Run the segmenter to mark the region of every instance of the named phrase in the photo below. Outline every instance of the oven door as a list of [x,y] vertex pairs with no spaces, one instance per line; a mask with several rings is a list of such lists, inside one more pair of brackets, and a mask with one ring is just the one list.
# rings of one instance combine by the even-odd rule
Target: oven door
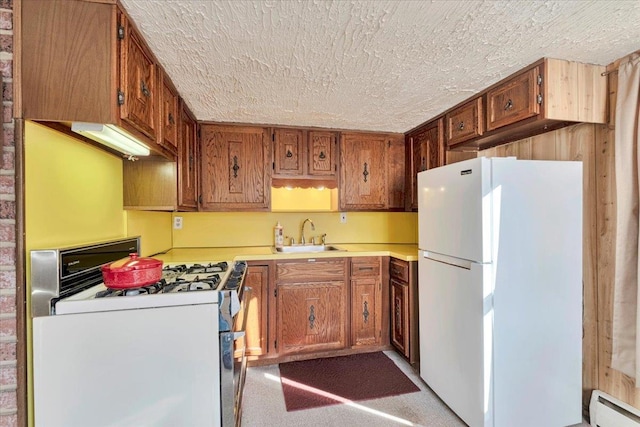
[[251,288],[245,286],[243,290],[239,313],[241,322],[238,322],[238,316],[235,317],[233,332],[220,332],[221,367],[220,370],[221,380],[221,401],[222,427],[235,427],[240,426],[241,422],[242,398],[246,372],[245,336],[246,320],[249,306]]

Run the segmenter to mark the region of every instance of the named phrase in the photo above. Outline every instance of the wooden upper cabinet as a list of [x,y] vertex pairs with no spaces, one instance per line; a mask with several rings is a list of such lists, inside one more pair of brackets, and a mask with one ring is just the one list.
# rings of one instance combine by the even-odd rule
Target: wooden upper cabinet
[[405,181],[406,169],[405,165],[406,155],[406,145],[403,137],[400,135],[389,139],[387,143],[388,159],[387,165],[388,193],[388,203],[387,208],[391,210],[404,210],[405,206]]
[[273,132],[274,150],[273,178],[272,183],[274,187],[285,186],[316,187],[321,186],[333,188],[337,187],[337,132],[316,130],[276,128]]
[[309,175],[321,177],[330,177],[335,178],[337,174],[337,137],[335,132],[325,131],[308,131],[308,171]]
[[180,118],[177,122],[179,124],[177,165],[178,173],[178,206],[179,210],[188,211],[195,211],[198,207],[197,200],[198,184],[198,151],[197,136],[196,132],[197,126],[195,119],[186,106],[182,103],[181,107]]
[[[602,74],[606,67],[602,66],[549,58],[543,58],[484,90],[480,95],[462,103],[445,113],[446,129],[446,142],[448,149],[464,151],[479,150],[525,138],[580,122],[603,124],[607,122],[606,110],[607,80]],[[476,111],[478,120],[477,125],[469,126],[469,120],[476,121]]]
[[268,211],[270,207],[271,149],[268,130],[260,127],[240,126],[227,126],[208,124],[201,124],[200,155],[201,163],[200,174],[201,180],[200,209],[213,211],[238,210]]
[[305,173],[305,156],[306,152],[305,148],[304,134],[302,130],[292,129],[275,129],[274,134],[274,149],[275,153],[274,162],[274,176],[279,175],[301,175]]
[[160,106],[159,111],[160,135],[158,139],[159,143],[173,154],[177,154],[180,129],[180,125],[181,113],[179,109],[180,102],[178,93],[166,74],[159,69],[159,86],[162,90]]
[[439,118],[414,131],[407,135],[407,141],[411,163],[407,169],[410,175],[407,181],[411,194],[406,198],[409,205],[409,210],[417,210],[418,206],[417,201],[417,174],[425,170],[445,165],[444,131],[444,120]]
[[151,148],[153,154],[173,160],[176,155],[158,144],[159,130],[159,110],[162,91],[159,87],[158,70],[156,60],[133,24],[115,2],[111,4],[89,1],[49,0],[25,0],[21,2],[22,48],[23,52],[38,52],[22,56],[22,111],[15,114],[26,119],[54,122],[86,122],[115,125],[136,137]]
[[542,78],[540,67],[536,67],[528,71],[518,75],[501,85],[487,92],[487,115],[486,119],[487,125],[487,130],[490,131],[519,121],[525,119],[536,116],[540,113],[540,106],[543,100],[540,90],[541,88]]
[[450,147],[482,135],[484,130],[484,120],[482,111],[482,98],[479,97],[467,103],[446,114],[445,117],[447,137],[447,145]]
[[389,140],[388,135],[347,133],[343,133],[340,148],[340,170],[341,176],[339,196],[340,209],[347,210],[375,210],[386,209],[388,205],[387,154],[387,144]]
[[157,110],[162,93],[158,91],[157,68],[153,57],[139,34],[135,31],[130,22],[124,15],[120,13],[121,19],[120,26],[118,30],[121,38],[120,79],[120,88],[123,88],[121,106],[120,113],[123,120],[128,122],[150,138],[155,139],[158,129]]

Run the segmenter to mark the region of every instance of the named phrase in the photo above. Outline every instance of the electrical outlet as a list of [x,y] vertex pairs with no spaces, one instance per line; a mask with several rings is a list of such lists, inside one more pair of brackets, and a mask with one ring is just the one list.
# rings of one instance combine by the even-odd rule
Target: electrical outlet
[[346,212],[341,212],[340,215],[340,223],[347,223],[347,216]]
[[175,216],[174,219],[173,228],[176,229],[182,229],[183,225],[183,217],[179,216]]

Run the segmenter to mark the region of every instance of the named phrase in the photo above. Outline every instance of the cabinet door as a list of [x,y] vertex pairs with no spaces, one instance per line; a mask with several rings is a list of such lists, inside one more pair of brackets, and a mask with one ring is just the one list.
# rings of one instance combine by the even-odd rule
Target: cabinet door
[[444,120],[441,118],[429,124],[417,132],[410,135],[411,141],[412,168],[411,183],[411,203],[410,208],[416,211],[418,207],[417,200],[417,174],[425,170],[441,166],[445,164],[444,133]]
[[494,89],[487,92],[487,130],[492,130],[532,117],[537,116],[540,112],[540,105],[537,98],[540,94],[540,85],[538,81],[540,74],[539,67],[535,67],[527,72],[521,74]]
[[275,154],[274,161],[274,175],[303,175],[305,172],[305,146],[304,135],[301,130],[289,129],[276,129],[274,132],[274,150]]
[[176,156],[178,150],[179,130],[180,126],[179,121],[181,117],[179,113],[179,97],[177,92],[166,74],[160,71],[160,81],[162,90],[162,94],[160,106],[160,121],[161,137],[159,141],[161,145]]
[[405,163],[406,155],[405,142],[403,137],[392,138],[387,142],[388,158],[387,166],[388,170],[387,174],[388,180],[388,209],[404,209],[405,205],[405,173],[406,175]]
[[309,175],[331,177],[335,177],[337,173],[337,163],[336,159],[337,153],[336,147],[337,141],[335,132],[318,131],[309,131],[308,136],[308,151]]
[[209,125],[201,125],[201,187],[202,191],[200,205],[203,210],[268,210],[270,206],[270,182],[271,160],[269,140],[266,129],[257,127],[244,127]]
[[197,210],[197,179],[198,175],[197,170],[198,146],[196,136],[196,122],[184,105],[181,110],[178,157],[178,208],[181,210]]
[[388,206],[387,175],[387,154],[386,145],[389,139],[384,135],[354,134],[343,134],[343,139],[340,148],[341,165],[340,170],[341,175],[340,188],[340,208],[356,210],[384,209]]
[[125,121],[150,138],[155,142],[157,133],[157,107],[160,95],[157,90],[156,63],[141,37],[135,30],[127,19],[123,15],[124,27],[124,38],[121,44],[120,87],[124,94],[124,102],[120,108],[121,119]]
[[[267,344],[268,340],[267,329],[267,317],[269,269],[267,265],[250,265],[248,267],[244,282],[246,295],[244,299],[248,304],[246,321],[240,314],[237,320],[242,325],[244,325],[245,334],[245,350],[247,356],[260,356],[267,353]],[[250,291],[246,290],[250,287]]]
[[379,344],[381,340],[381,301],[380,277],[364,277],[351,281],[351,290],[352,294],[351,311],[352,345],[356,346],[371,345]]
[[447,145],[450,147],[478,136],[482,136],[484,128],[483,123],[484,118],[482,112],[482,98],[478,97],[445,115],[445,119],[447,128]]
[[278,330],[277,347],[280,354],[299,352],[309,352],[336,349],[341,349],[345,347],[345,292],[346,286],[344,281],[336,282],[302,283],[282,284],[277,286],[277,317]]
[[406,358],[410,358],[409,349],[409,289],[407,284],[392,278],[390,281],[391,285],[391,342]]

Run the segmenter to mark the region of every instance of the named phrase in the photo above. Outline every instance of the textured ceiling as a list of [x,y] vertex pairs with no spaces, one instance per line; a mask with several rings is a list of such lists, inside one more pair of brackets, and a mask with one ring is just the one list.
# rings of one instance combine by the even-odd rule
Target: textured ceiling
[[605,0],[553,1],[339,1],[333,0],[293,1],[133,0],[120,0],[198,120],[404,132],[422,123],[512,73],[544,56],[605,65],[640,48],[640,1]]

